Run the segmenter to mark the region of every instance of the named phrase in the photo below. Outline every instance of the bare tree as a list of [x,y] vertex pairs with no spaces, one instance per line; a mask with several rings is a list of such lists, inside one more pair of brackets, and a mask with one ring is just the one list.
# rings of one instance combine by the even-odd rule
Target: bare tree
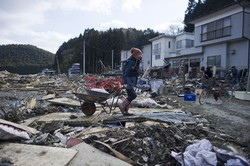
[[166,35],[176,36],[177,35],[183,33],[184,30],[183,25],[173,24],[172,25],[171,24],[165,32]]

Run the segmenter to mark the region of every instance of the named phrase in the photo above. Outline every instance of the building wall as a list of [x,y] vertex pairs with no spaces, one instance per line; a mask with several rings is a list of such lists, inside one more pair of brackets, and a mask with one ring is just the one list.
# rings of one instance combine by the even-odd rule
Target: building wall
[[248,41],[245,39],[241,39],[243,40],[234,41],[234,42],[211,45],[204,47],[204,52],[203,61],[202,66],[203,64],[206,68],[207,66],[207,59],[209,58],[207,57],[220,55],[221,57],[221,69],[225,69],[227,70],[233,66],[236,66],[237,70],[238,69],[248,68],[248,49],[249,51]]
[[245,14],[244,18],[245,16],[244,20],[245,18],[244,29],[244,36],[248,38],[249,40],[250,38],[250,11],[249,13],[245,13]]
[[212,44],[226,42],[232,40],[238,39],[242,37],[242,29],[243,23],[242,21],[243,17],[243,13],[241,12],[233,15],[231,15],[231,35],[229,36],[220,38],[207,41],[205,41],[201,42],[201,28],[204,24],[195,27],[195,40],[194,45],[197,46],[202,46]]
[[[152,65],[153,67],[158,66],[163,66],[164,64],[164,59],[170,57],[171,57],[171,53],[175,52],[176,43],[175,42],[175,38],[169,37],[162,37],[164,38],[157,39],[153,41],[152,42]],[[161,46],[160,59],[155,59],[155,56],[153,52],[154,48],[154,45],[160,43],[161,43]],[[169,41],[170,43],[170,49],[169,46]]]
[[125,61],[131,56],[131,54],[130,50],[122,50],[121,53],[121,59],[120,70],[124,69],[123,68],[124,62]]
[[241,69],[248,68],[248,41],[246,40],[241,40],[243,41],[239,41],[233,42],[228,44],[228,67],[236,66],[237,69]]
[[213,45],[205,46],[204,48],[203,63],[204,67],[207,67],[207,61],[208,57],[212,56],[216,56],[220,55],[221,57],[221,68],[224,69],[226,68],[226,61],[227,49],[227,45],[226,43],[222,43],[222,44]]
[[202,47],[192,47],[188,48],[180,50],[180,55],[186,55],[201,54],[202,52]]
[[152,66],[163,66],[164,64],[164,60],[163,62],[164,56],[165,42],[165,38],[162,38],[158,39],[152,42],[152,51],[154,50],[154,45],[160,43],[161,43],[161,46],[160,59],[155,59],[155,57],[156,55],[152,52]]
[[[121,62],[127,60],[131,55],[131,54],[130,50],[122,50],[121,53]],[[126,55],[126,56],[125,57],[125,55]]]
[[[178,35],[176,38],[176,45],[175,49],[178,50],[186,49],[186,39],[193,40],[194,40],[194,35],[192,34],[183,33],[185,34]],[[181,48],[177,48],[177,43],[178,41],[182,41],[182,47]]]
[[245,8],[245,11],[249,13],[250,13],[250,7],[249,6]]
[[[164,58],[170,57],[171,55],[169,54],[175,52],[176,48],[176,42],[175,38],[166,38],[165,43],[165,47]],[[170,43],[170,49],[169,46],[169,41]]]
[[151,44],[147,44],[149,45],[144,45],[142,49],[142,69],[145,70],[150,66],[151,66]]

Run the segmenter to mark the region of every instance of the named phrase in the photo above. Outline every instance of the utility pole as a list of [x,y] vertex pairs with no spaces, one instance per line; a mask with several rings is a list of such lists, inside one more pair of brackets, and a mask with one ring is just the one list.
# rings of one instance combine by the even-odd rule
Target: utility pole
[[82,73],[84,76],[85,72],[85,39],[83,42],[83,61],[82,68],[83,66]]
[[57,74],[61,74],[59,65],[58,56],[56,56],[56,60],[57,68]]
[[113,70],[113,65],[114,61],[113,63],[114,50],[112,50],[112,72]]

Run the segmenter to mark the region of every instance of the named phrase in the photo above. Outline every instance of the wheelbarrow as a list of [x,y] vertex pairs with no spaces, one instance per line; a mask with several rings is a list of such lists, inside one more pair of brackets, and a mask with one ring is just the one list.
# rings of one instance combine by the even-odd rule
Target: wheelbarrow
[[[116,109],[119,98],[119,97],[115,99],[115,97],[120,96],[121,94],[122,89],[118,89],[114,91],[114,92],[110,94],[97,91],[93,91],[90,89],[86,89],[86,93],[74,93],[77,98],[78,96],[79,102],[80,100],[81,109],[84,114],[88,116],[90,116],[94,114],[96,110],[96,106],[95,103],[96,103],[100,104],[104,112],[105,112],[108,114],[112,113],[110,112]],[[110,99],[108,98],[112,98],[112,100],[111,104],[108,104],[107,99]]]

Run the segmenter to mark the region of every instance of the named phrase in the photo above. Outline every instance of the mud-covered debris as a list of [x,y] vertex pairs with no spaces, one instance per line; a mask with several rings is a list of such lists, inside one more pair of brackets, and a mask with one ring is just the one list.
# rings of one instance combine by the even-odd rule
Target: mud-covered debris
[[[105,135],[93,135],[89,137],[84,139],[85,142],[91,144],[97,148],[106,152],[112,154],[110,151],[94,141],[96,140],[104,142],[117,151],[126,156],[140,165],[154,165],[158,164],[171,165],[175,165],[176,163],[175,159],[170,155],[171,151],[181,152],[185,150],[185,148],[195,140],[205,138],[210,138],[214,140],[213,136],[203,131],[202,127],[192,126],[188,126],[180,124],[178,125],[170,125],[158,123],[155,125],[138,124],[138,122],[135,126],[127,128],[117,128],[112,131],[108,131]],[[111,141],[113,140],[118,140],[115,142]]]
[[22,143],[31,144],[40,145],[53,146],[55,142],[56,143],[59,143],[60,141],[61,140],[57,137],[53,135],[48,133],[44,133],[44,134],[39,133],[28,140]]
[[13,160],[7,157],[4,157],[0,158],[0,165],[3,166],[12,166],[14,164]]
[[64,126],[64,123],[60,121],[51,121],[53,122],[44,123],[43,122],[39,128],[39,131],[42,131],[44,133],[53,133],[55,130],[60,129]]

